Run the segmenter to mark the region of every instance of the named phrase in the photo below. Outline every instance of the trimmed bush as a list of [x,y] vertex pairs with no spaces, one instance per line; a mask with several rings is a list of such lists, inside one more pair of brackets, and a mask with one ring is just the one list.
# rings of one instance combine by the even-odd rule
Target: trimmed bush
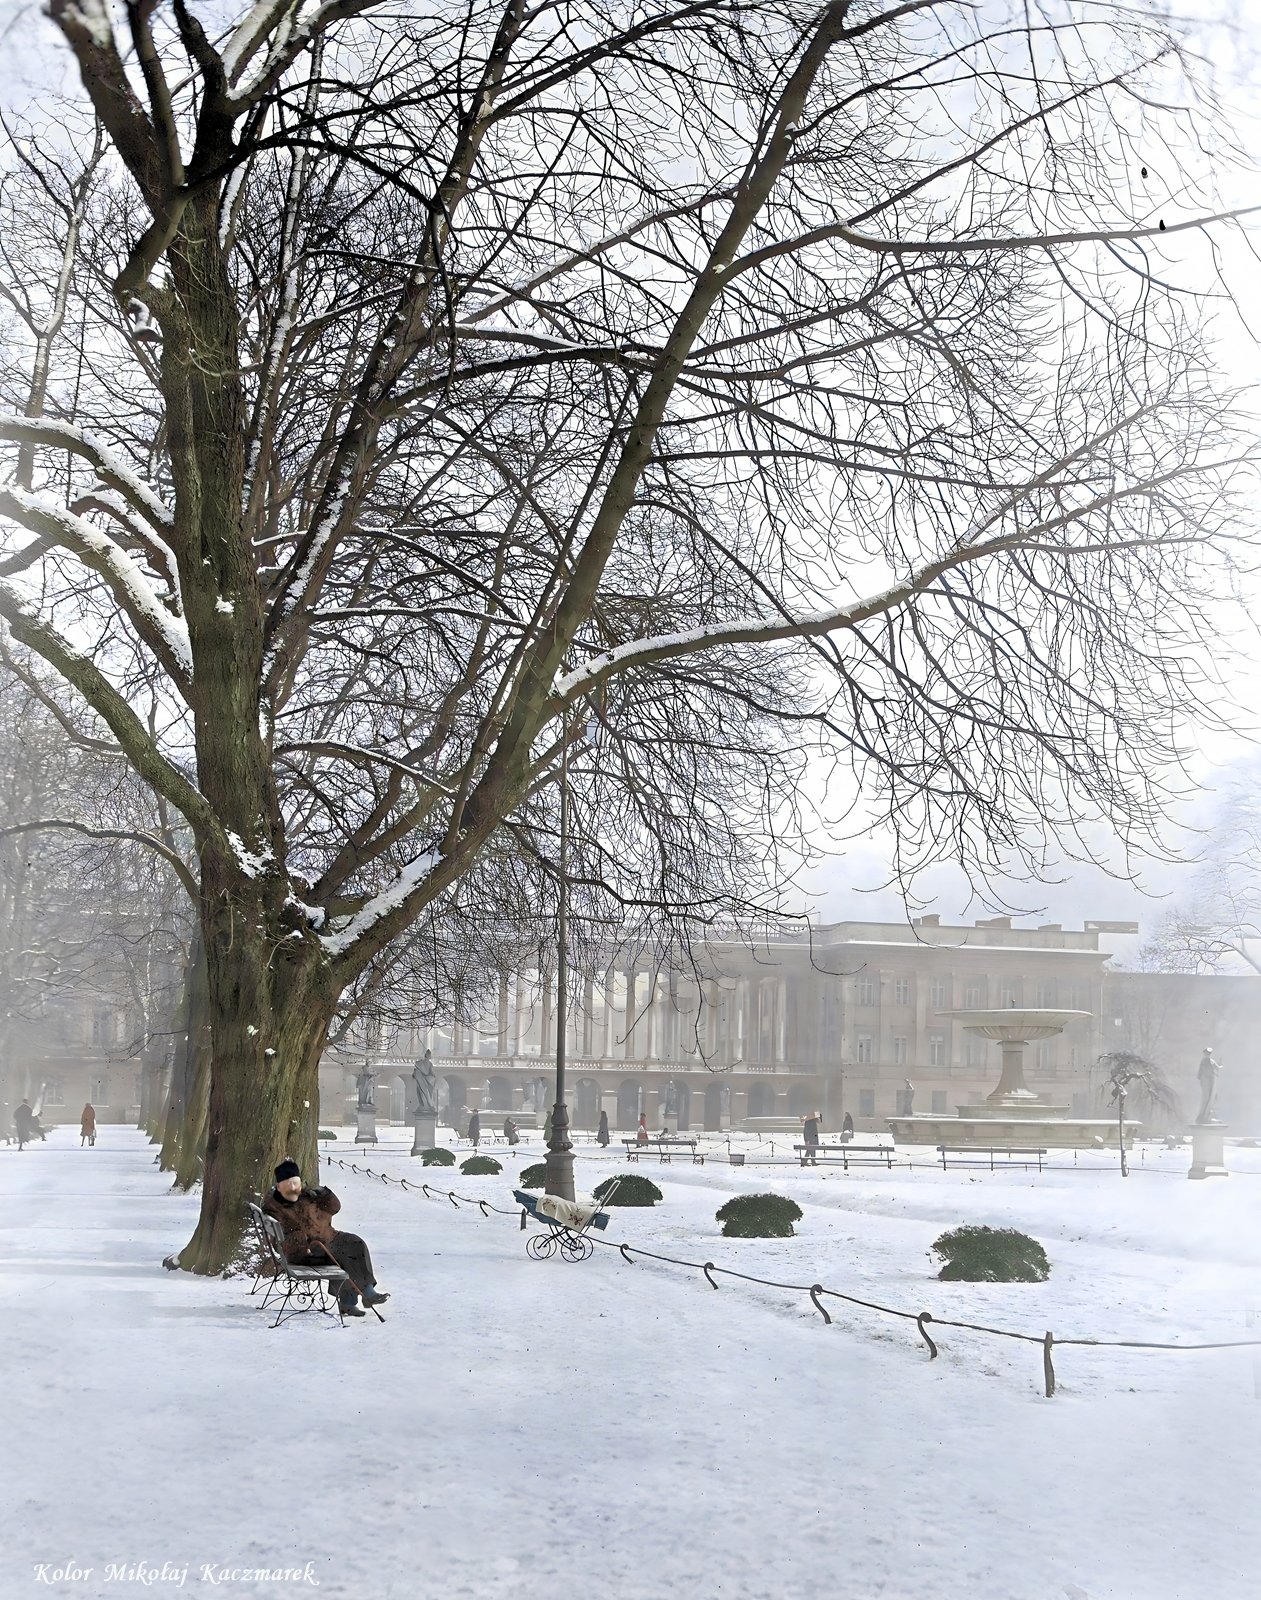
[[502,1173],[502,1165],[491,1156],[475,1155],[463,1161],[460,1166],[460,1173],[465,1176],[496,1175]]
[[518,1187],[523,1190],[544,1189],[546,1180],[546,1168],[545,1163],[540,1162],[531,1165],[521,1171],[518,1181]]
[[945,1262],[938,1275],[941,1280],[979,1282],[1042,1282],[1049,1277],[1050,1263],[1043,1247],[1032,1237],[1013,1229],[994,1229],[984,1225],[965,1225],[942,1234],[930,1248]]
[[803,1212],[794,1200],[771,1193],[739,1195],[725,1203],[716,1213],[716,1218],[722,1225],[722,1235],[729,1237],[773,1238],[794,1236],[793,1223],[803,1218]]
[[[629,1174],[618,1178],[608,1178],[595,1187],[593,1194],[598,1203],[612,1207],[650,1207],[663,1199],[663,1194],[652,1181],[640,1175]],[[617,1183],[616,1191],[612,1186]]]
[[336,1133],[327,1129],[319,1129],[317,1136],[318,1140],[334,1141],[337,1137]]
[[448,1149],[441,1147],[432,1147],[421,1151],[422,1165],[427,1167],[432,1166],[439,1166],[443,1167],[455,1165],[455,1155]]

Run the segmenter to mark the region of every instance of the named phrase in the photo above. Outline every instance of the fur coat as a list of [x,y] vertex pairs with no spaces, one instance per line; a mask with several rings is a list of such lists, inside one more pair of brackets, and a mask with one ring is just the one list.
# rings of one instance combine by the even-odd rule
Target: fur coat
[[285,1234],[285,1254],[288,1260],[297,1263],[312,1254],[322,1255],[316,1247],[316,1241],[331,1242],[335,1232],[331,1219],[340,1209],[340,1200],[330,1189],[304,1187],[295,1201],[285,1200],[274,1187],[264,1200],[262,1209],[280,1222]]

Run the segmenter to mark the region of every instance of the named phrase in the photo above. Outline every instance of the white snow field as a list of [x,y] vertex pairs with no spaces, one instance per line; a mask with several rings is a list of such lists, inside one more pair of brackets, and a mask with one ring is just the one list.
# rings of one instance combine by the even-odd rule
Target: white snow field
[[[486,1217],[326,1163],[321,1175],[343,1198],[342,1224],[368,1238],[389,1301],[384,1324],[303,1316],[273,1331],[242,1280],[198,1279],[159,1266],[190,1234],[197,1198],[172,1195],[141,1133],[106,1125],[90,1150],[66,1127],[27,1151],[0,1148],[7,1387],[0,1595],[17,1597],[183,1592],[376,1600],[652,1600],[688,1596],[726,1600],[1241,1600],[1261,1593],[1261,1350],[1057,1349],[1057,1395],[1044,1398],[1040,1345],[938,1327],[939,1359],[931,1362],[914,1324],[831,1299],[826,1327],[807,1296],[661,1265],[601,1248],[585,1263],[528,1260],[516,1217]],[[1188,1183],[1186,1150],[1156,1153],[1126,1182],[1104,1155],[1077,1171],[837,1170],[642,1162],[666,1196],[656,1210],[615,1210],[607,1238],[795,1284],[820,1283],[888,1306],[1055,1336],[1193,1342],[1261,1338],[1261,1151],[1231,1147],[1232,1178]],[[1042,1285],[941,1284],[926,1252],[940,1230],[964,1222],[1019,1225],[1044,1242],[1054,1269]],[[731,1193],[771,1188],[794,1196],[806,1215],[789,1241],[722,1240],[712,1214]],[[533,1145],[514,1154],[499,1179],[423,1174],[503,1205]],[[398,1142],[362,1157],[341,1143],[337,1157],[418,1182],[419,1166]],[[620,1153],[581,1147],[579,1187],[627,1167]]]

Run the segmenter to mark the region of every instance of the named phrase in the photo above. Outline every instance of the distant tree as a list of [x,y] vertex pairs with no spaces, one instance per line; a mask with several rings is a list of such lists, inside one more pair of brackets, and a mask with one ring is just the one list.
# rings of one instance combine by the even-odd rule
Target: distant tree
[[1140,965],[1149,970],[1215,973],[1248,970],[1261,975],[1261,759],[1254,758],[1231,771],[1220,792],[1218,803],[1203,831],[1197,867],[1193,870],[1187,890],[1175,901],[1140,954]]
[[1099,1093],[1107,1095],[1107,1104],[1117,1107],[1118,1139],[1122,1176],[1129,1176],[1124,1137],[1124,1123],[1126,1119],[1128,1098],[1133,1094],[1136,1102],[1134,1110],[1149,1109],[1176,1119],[1181,1115],[1178,1096],[1154,1062],[1136,1053],[1122,1050],[1103,1054],[1097,1061],[1095,1069],[1106,1076]]

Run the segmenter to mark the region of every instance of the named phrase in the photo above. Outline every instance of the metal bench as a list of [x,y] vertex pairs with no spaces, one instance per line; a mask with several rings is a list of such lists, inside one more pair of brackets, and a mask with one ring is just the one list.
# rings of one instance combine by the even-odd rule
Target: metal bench
[[673,1150],[689,1149],[694,1164],[704,1164],[705,1157],[703,1152],[698,1152],[698,1141],[679,1138],[653,1138],[643,1141],[632,1138],[622,1140],[627,1152],[627,1160],[637,1161],[640,1153],[650,1149],[655,1150],[662,1162],[670,1162]]
[[852,1165],[884,1164],[891,1171],[896,1151],[892,1145],[863,1145],[847,1142],[836,1144],[794,1144],[793,1149],[801,1158],[801,1165],[814,1164],[818,1161],[840,1161],[846,1171]]
[[953,1164],[957,1166],[988,1166],[991,1171],[996,1170],[995,1157],[1007,1158],[1000,1164],[1008,1166],[1018,1165],[1027,1168],[1036,1161],[1037,1170],[1042,1172],[1042,1158],[1048,1154],[1047,1150],[1028,1147],[990,1147],[937,1145],[944,1171],[948,1166],[948,1158],[955,1157]]
[[[267,1309],[274,1295],[279,1301],[274,1328],[295,1316],[314,1310],[331,1316],[335,1313],[326,1301],[330,1298],[338,1304],[338,1292],[347,1281],[348,1274],[331,1260],[327,1265],[295,1265],[289,1262],[284,1251],[284,1234],[280,1223],[251,1201],[249,1209],[264,1255],[275,1270],[261,1304],[261,1309]],[[256,1273],[255,1289],[261,1275]],[[340,1308],[336,1314],[340,1322]]]

